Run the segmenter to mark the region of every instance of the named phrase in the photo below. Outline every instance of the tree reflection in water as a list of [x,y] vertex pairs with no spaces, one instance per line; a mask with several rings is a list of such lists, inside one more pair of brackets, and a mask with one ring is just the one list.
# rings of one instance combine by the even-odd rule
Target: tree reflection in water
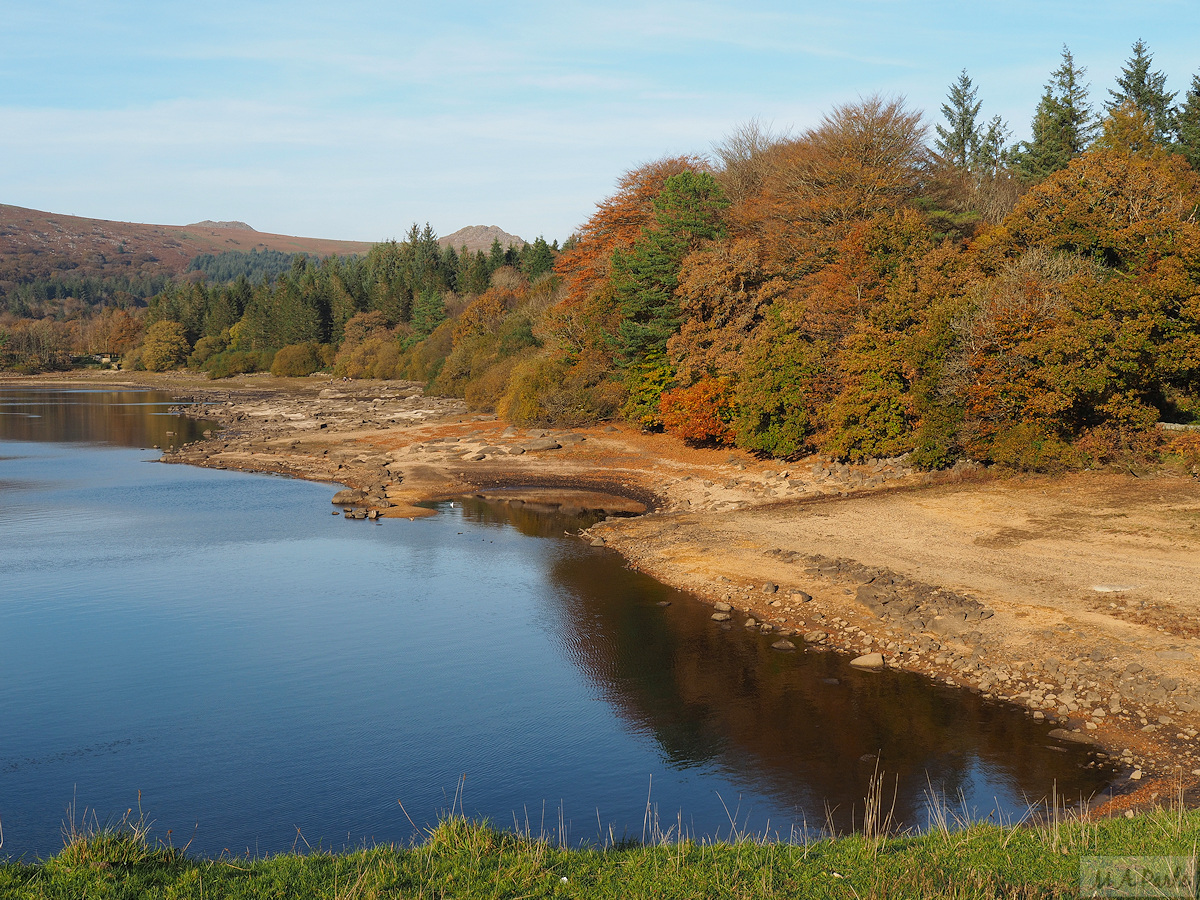
[[1081,747],[1058,747],[1047,735],[1051,725],[1035,722],[1020,710],[906,671],[864,672],[849,667],[847,657],[827,651],[781,653],[769,647],[774,638],[738,628],[723,630],[710,620],[711,609],[691,596],[627,568],[619,555],[563,536],[595,522],[601,515],[566,516],[547,505],[490,503],[478,499],[464,501],[465,519],[510,526],[525,534],[560,540],[565,546],[552,565],[562,650],[633,729],[653,735],[666,763],[677,770],[712,766],[746,787],[771,795],[799,819],[845,831],[861,823],[863,802],[877,767],[886,774],[888,804],[895,791],[894,817],[900,826],[927,827],[930,785],[957,809],[978,817],[1017,818],[1053,790],[1067,799],[1087,798],[1104,790],[1114,774]]

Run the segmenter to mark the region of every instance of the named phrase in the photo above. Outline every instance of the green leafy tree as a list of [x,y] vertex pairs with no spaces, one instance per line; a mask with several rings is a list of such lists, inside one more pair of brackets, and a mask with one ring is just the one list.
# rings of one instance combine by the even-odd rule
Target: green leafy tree
[[1088,85],[1082,82],[1087,69],[1076,66],[1068,48],[1063,46],[1061,66],[1053,72],[1033,117],[1031,141],[1022,144],[1017,157],[1020,169],[1029,178],[1040,179],[1064,168],[1087,148],[1096,133],[1098,123],[1088,101]]
[[980,130],[976,122],[982,103],[976,99],[978,91],[964,68],[958,78],[950,87],[947,102],[942,105],[941,110],[947,125],[937,125],[936,149],[941,156],[953,165],[962,169],[970,168],[977,158],[981,142]]
[[1153,138],[1156,144],[1165,145],[1172,143],[1175,130],[1175,111],[1172,103],[1177,93],[1166,91],[1166,75],[1160,71],[1151,72],[1153,58],[1144,42],[1140,39],[1133,44],[1133,55],[1126,63],[1117,81],[1118,90],[1109,89],[1110,100],[1105,107],[1111,115],[1127,103],[1131,103],[1146,114],[1153,123]]

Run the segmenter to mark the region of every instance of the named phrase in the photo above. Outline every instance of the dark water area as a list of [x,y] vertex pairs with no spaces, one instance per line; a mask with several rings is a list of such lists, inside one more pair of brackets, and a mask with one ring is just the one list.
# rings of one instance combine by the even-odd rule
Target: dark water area
[[[0,814],[6,855],[32,857],[57,851],[69,804],[109,822],[140,803],[156,837],[204,854],[277,852],[308,844],[334,849],[382,841],[406,841],[452,807],[497,824],[594,842],[677,829],[697,838],[728,837],[732,828],[787,837],[807,827],[847,830],[862,821],[863,799],[878,764],[901,825],[927,827],[930,785],[972,816],[1015,818],[1053,789],[1069,798],[1102,792],[1109,777],[1080,747],[1060,747],[1020,711],[901,672],[857,672],[835,653],[778,653],[762,634],[718,629],[695,599],[626,568],[620,556],[566,536],[587,520],[472,500],[440,505],[438,517],[358,523],[330,515],[331,485],[154,463],[146,433],[110,423],[145,419],[185,436],[188,426],[144,393],[109,395],[107,413],[68,395],[63,402],[99,424],[94,432],[69,420],[48,439],[0,412]],[[29,395],[0,387],[0,411],[18,394]]]
[[100,388],[34,388],[0,384],[0,437],[6,440],[95,443],[144,448],[154,447],[169,448],[199,439],[205,429],[219,427],[214,423],[171,414],[168,409],[176,405],[169,393],[138,389],[111,390]]

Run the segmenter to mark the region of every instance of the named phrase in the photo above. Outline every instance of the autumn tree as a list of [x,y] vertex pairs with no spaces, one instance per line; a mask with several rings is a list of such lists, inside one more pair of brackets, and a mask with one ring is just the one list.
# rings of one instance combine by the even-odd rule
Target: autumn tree
[[162,320],[148,326],[141,348],[141,363],[148,371],[163,371],[183,365],[191,349],[186,337],[184,326],[176,321]]
[[904,205],[918,195],[927,158],[925,129],[920,113],[909,110],[901,98],[886,99],[876,96],[834,108],[817,127],[798,138],[775,145],[767,153],[761,190],[730,209],[731,220],[736,231],[756,235],[768,256],[767,266],[782,277],[797,278],[821,265],[821,254],[856,223]]

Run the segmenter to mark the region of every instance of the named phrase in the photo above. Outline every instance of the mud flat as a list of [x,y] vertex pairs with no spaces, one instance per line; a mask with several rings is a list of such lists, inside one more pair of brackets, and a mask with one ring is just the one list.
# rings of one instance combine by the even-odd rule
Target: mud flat
[[[205,439],[164,454],[164,462],[277,473],[346,485],[354,498],[331,509],[369,509],[384,517],[429,514],[418,503],[467,495],[611,514],[580,537],[622,553],[631,564],[714,604],[714,628],[751,628],[776,635],[802,652],[881,653],[886,667],[907,669],[1017,705],[1054,725],[1053,741],[1090,743],[1124,766],[1122,792],[1105,811],[1166,801],[1180,789],[1194,806],[1200,772],[1200,481],[1183,473],[1084,473],[1061,478],[999,478],[968,464],[935,476],[914,471],[900,458],[847,467],[815,457],[795,462],[763,461],[740,451],[689,448],[668,437],[611,425],[575,430],[518,429],[468,410],[460,401],[425,397],[417,384],[247,377],[214,383],[192,375],[92,375],[87,382],[132,383],[175,392],[183,411],[218,423]],[[20,380],[61,385],[67,378]]]

